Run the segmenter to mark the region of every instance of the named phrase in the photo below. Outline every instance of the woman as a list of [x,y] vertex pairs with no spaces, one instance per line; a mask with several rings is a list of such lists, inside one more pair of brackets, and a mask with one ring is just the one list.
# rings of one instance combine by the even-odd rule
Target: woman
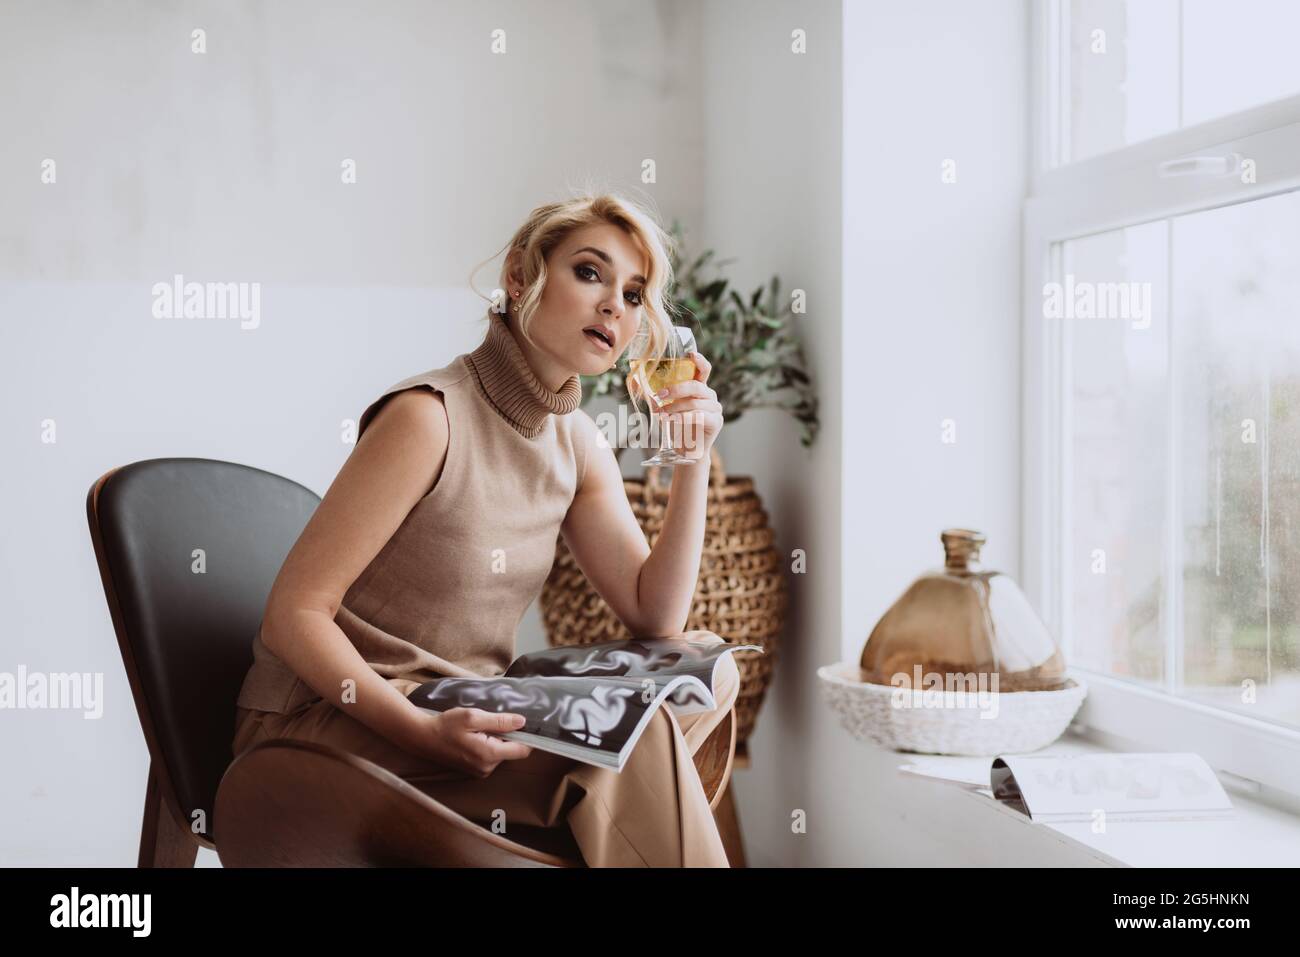
[[732,707],[740,684],[736,666],[725,656],[717,710],[680,718],[660,708],[619,774],[493,736],[522,725],[522,717],[468,707],[440,714],[411,704],[405,694],[436,676],[484,677],[502,674],[515,655],[515,629],[548,575],[560,533],[588,579],[635,636],[711,635],[684,631],[702,554],[710,449],[723,423],[720,403],[707,383],[710,363],[696,352],[696,379],[674,386],[667,398],[682,415],[679,449],[701,461],[675,469],[662,533],[651,550],[630,508],[614,452],[582,409],[580,377],[609,370],[644,322],[655,353],[661,353],[670,330],[662,297],[670,281],[666,234],[645,211],[616,195],[586,196],[539,207],[512,238],[501,274],[506,306],[489,308],[487,335],[475,351],[389,387],[360,417],[357,444],[289,554],[272,588],[238,701],[234,755],[269,736],[324,741],[377,762],[470,819],[544,827],[568,826],[589,866],[727,866],[727,859],[691,756]]

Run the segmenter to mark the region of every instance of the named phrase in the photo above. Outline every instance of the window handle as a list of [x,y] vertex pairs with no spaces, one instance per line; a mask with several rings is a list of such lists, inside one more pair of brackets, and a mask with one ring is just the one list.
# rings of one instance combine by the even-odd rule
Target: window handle
[[1241,154],[1234,152],[1226,155],[1184,157],[1163,162],[1159,166],[1159,175],[1166,178],[1191,175],[1204,176],[1217,176],[1232,175],[1240,172],[1242,160]]

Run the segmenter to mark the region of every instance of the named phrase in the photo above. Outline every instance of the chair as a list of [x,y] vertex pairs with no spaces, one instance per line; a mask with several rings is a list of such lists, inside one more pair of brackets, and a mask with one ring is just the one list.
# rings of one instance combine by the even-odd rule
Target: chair
[[[93,484],[86,499],[89,529],[113,625],[150,757],[138,867],[193,867],[200,846],[216,850],[224,866],[584,866],[568,828],[512,828],[510,840],[454,812],[379,765],[326,745],[290,740],[262,741],[231,761],[235,699],[252,660],[251,645],[275,576],[320,500],[311,490],[281,476],[236,463],[194,458],[162,458],[137,462],[108,471]],[[735,763],[735,711],[730,712],[694,756],[712,808],[718,808]]]

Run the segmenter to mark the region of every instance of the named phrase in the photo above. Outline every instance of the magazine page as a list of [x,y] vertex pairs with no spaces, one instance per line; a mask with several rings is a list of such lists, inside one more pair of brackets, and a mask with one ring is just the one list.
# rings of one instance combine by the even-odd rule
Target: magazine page
[[682,685],[667,702],[675,714],[684,715],[715,708],[712,694],[717,664],[724,655],[739,650],[763,651],[761,647],[753,645],[735,645],[710,636],[706,638],[679,637],[630,639],[583,645],[555,647],[528,653],[517,658],[504,673],[507,677],[540,676],[617,676],[629,678],[650,678],[661,691],[673,678],[684,675],[695,677],[710,694],[705,696],[692,684]]
[[994,798],[1036,820],[1055,822],[1088,822],[1096,819],[1099,811],[1110,821],[1181,820],[1218,820],[1232,817],[1232,804],[1215,774],[1197,753],[1117,753],[1055,756],[1003,755],[993,761],[990,780]]
[[694,675],[678,675],[663,685],[647,677],[634,678],[617,675],[596,677],[543,675],[476,679],[442,678],[417,686],[407,697],[416,705],[440,712],[462,707],[521,714],[527,719],[524,728],[495,735],[597,766],[620,770],[655,710],[669,697],[691,686],[689,698],[714,706],[711,694]]
[[[701,684],[709,689],[710,694],[707,698],[696,693],[694,684],[683,685],[674,691],[666,700],[666,704],[675,715],[684,716],[703,711],[713,710],[717,705],[713,695],[716,689],[716,672],[719,664],[727,654],[739,650],[753,650],[763,654],[762,647],[751,645],[733,645],[728,643],[716,644],[711,647],[715,650],[705,658],[698,661],[690,673],[700,679]],[[666,681],[662,673],[657,675],[651,673],[648,677],[660,682]]]

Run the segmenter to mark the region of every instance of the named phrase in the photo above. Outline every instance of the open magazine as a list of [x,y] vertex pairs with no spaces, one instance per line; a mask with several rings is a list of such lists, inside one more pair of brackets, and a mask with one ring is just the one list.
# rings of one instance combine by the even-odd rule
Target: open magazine
[[1097,753],[1009,754],[981,757],[915,756],[911,762],[900,766],[900,771],[945,780],[982,793],[1036,821],[1052,823],[1095,823],[1100,816],[1112,821],[1179,821],[1231,819],[1234,808],[1213,770],[1197,753],[1176,753]]
[[550,648],[518,656],[500,677],[473,679],[446,677],[423,683],[409,693],[408,698],[418,706],[441,712],[461,707],[522,714],[527,719],[524,728],[494,735],[596,766],[620,771],[650,719],[662,704],[679,716],[716,709],[714,677],[722,657],[738,650],[763,651],[759,646],[680,637],[620,640],[595,644]]

